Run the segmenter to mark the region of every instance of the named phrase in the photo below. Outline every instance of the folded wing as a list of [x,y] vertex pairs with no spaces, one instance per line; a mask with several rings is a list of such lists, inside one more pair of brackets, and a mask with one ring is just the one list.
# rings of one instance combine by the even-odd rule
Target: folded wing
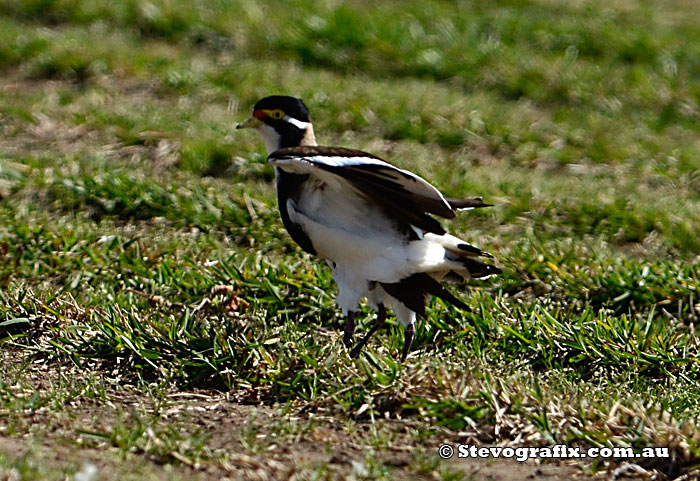
[[412,173],[398,168],[370,154],[358,150],[315,146],[284,148],[270,154],[267,161],[289,172],[309,174],[331,181],[339,179],[329,179],[327,173],[351,183],[355,189],[380,206],[393,218],[407,223],[428,232],[439,234],[446,233],[437,221],[428,214],[432,214],[447,218],[454,218],[457,210],[461,210],[487,206],[480,198],[463,200],[447,199],[432,185],[420,177]]

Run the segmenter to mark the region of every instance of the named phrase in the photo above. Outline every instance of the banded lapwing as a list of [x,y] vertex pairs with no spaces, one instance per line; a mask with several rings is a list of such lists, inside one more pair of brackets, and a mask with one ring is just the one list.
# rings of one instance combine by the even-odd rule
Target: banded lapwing
[[350,352],[350,357],[357,357],[370,338],[384,323],[387,315],[386,306],[392,306],[397,319],[406,328],[401,360],[406,358],[414,338],[416,314],[424,317],[426,301],[432,294],[464,310],[469,308],[443,287],[439,280],[447,275],[456,274],[464,278],[484,278],[501,273],[500,269],[479,259],[493,256],[448,233],[431,214],[452,220],[458,211],[488,206],[479,198],[459,200],[444,197],[435,187],[417,175],[397,167],[372,154],[347,148],[317,146],[307,107],[301,99],[287,96],[269,96],[255,103],[252,117],[236,128],[253,128],[263,137],[268,153],[268,162],[274,166],[279,207],[283,223],[293,240],[304,250],[326,261],[338,286],[337,302],[347,319],[344,329],[344,344],[350,348],[355,327],[356,309],[363,298],[378,311],[376,323]]

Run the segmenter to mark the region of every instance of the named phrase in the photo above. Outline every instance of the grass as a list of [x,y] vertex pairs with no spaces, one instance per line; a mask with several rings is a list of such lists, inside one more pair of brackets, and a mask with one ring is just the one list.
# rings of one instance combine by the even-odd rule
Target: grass
[[[435,459],[434,442],[472,439],[494,444],[671,447],[675,459],[644,464],[670,479],[692,471],[698,459],[698,311],[700,208],[699,156],[700,39],[695,2],[458,2],[385,2],[380,5],[299,0],[280,5],[262,2],[89,2],[81,0],[4,1],[0,1],[0,329],[4,355],[0,389],[1,427],[8,439],[31,433],[39,448],[106,452],[119,459],[141,460],[154,479],[164,476],[149,460],[164,464],[186,480],[206,470],[241,474],[261,467],[280,439],[311,439],[330,428],[325,454],[310,444],[299,477],[389,479],[408,475],[452,479],[459,474]],[[412,356],[402,365],[396,359],[403,332],[394,322],[372,340],[361,360],[350,361],[339,339],[340,318],[334,304],[335,288],[328,270],[296,247],[280,225],[271,171],[259,138],[233,130],[259,97],[278,92],[302,96],[310,107],[319,141],[368,150],[425,176],[451,196],[481,195],[496,207],[460,216],[449,229],[497,256],[503,276],[452,288],[473,310],[466,314],[434,300],[418,327]],[[168,395],[191,392],[225,397],[234,410],[254,403],[271,410],[231,424],[234,441],[191,416],[174,420],[162,413],[183,408]],[[61,479],[81,469],[6,449],[0,467],[24,479]],[[29,423],[28,413],[45,412],[63,430],[60,439]],[[385,454],[399,441],[412,452],[408,464],[391,465]],[[360,448],[349,455],[355,463],[332,463],[334,448],[347,440]],[[111,403],[119,408],[101,424],[91,420]],[[128,411],[134,396],[154,409]],[[226,442],[238,445],[249,459],[225,451]],[[607,465],[599,460],[584,469],[601,471]]]

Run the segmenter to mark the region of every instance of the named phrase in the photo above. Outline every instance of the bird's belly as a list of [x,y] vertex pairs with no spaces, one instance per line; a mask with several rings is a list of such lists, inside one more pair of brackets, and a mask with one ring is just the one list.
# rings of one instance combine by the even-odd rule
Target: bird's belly
[[306,217],[303,222],[319,256],[338,262],[345,260],[354,261],[373,257],[375,258],[392,245],[404,243],[405,237],[397,229],[394,223],[379,209],[369,203],[352,189],[346,188],[340,191],[323,186],[307,190],[300,198],[296,207],[297,213]]
[[342,184],[332,187],[325,183],[309,181],[309,186],[299,198],[297,210],[314,221],[330,228],[335,228],[356,235],[385,235],[390,234],[399,235],[393,223],[377,206],[372,204],[354,189],[346,184]]
[[353,273],[357,278],[381,282],[396,282],[416,272],[430,270],[444,262],[444,249],[440,246],[424,240],[412,242],[383,211],[369,203],[355,192],[337,192],[327,189],[309,189],[300,198],[298,204],[289,206],[290,216],[294,222],[300,224],[311,240],[318,256],[331,261],[344,270]]

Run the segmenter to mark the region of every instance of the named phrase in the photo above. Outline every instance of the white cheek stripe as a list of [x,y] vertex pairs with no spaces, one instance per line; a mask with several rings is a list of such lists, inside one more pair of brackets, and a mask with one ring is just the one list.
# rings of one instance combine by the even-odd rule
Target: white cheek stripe
[[310,124],[311,123],[301,121],[297,119],[293,118],[288,115],[286,115],[281,119],[293,125],[301,130],[306,130]]

